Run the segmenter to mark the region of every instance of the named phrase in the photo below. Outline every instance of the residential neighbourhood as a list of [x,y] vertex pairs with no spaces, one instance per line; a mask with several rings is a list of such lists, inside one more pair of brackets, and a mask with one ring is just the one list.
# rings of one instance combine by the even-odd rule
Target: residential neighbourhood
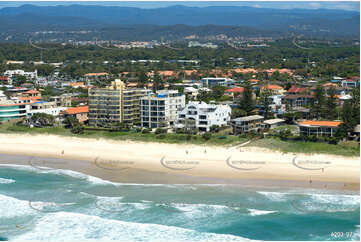
[[[176,132],[188,130],[197,133],[213,132],[219,128],[228,130],[230,135],[245,135],[250,133],[261,134],[280,126],[292,126],[300,136],[326,136],[333,137],[342,123],[341,109],[345,101],[352,99],[352,91],[359,86],[359,77],[336,77],[321,85],[321,91],[325,101],[330,98],[328,94],[331,89],[334,96],[332,100],[338,112],[330,120],[327,116],[317,117],[317,97],[320,93],[320,86],[317,82],[311,84],[306,80],[285,85],[278,81],[263,80],[254,78],[255,74],[262,72],[268,75],[278,71],[293,76],[293,71],[288,69],[271,69],[267,70],[245,69],[238,69],[226,71],[212,70],[216,77],[203,77],[197,80],[184,79],[174,71],[147,72],[148,83],[139,86],[139,79],[130,77],[128,73],[120,73],[112,82],[112,76],[105,72],[97,73],[86,73],[82,79],[74,80],[56,80],[49,82],[50,77],[37,75],[37,71],[28,72],[19,70],[6,70],[1,77],[1,87],[0,116],[1,122],[16,122],[23,119],[29,119],[36,114],[43,113],[52,116],[63,125],[66,118],[70,116],[74,118],[84,127],[110,127],[115,124],[144,129],[154,131],[159,128],[165,129],[165,132]],[[251,109],[240,114],[236,114],[245,98],[253,105]],[[250,79],[232,79],[233,72],[246,73],[251,73]],[[50,87],[56,91],[51,95],[45,91]],[[169,82],[170,77],[180,79],[175,83]],[[195,74],[198,70],[190,70],[183,73]],[[160,84],[155,82],[155,75],[159,77]],[[22,82],[17,81],[21,77]]]

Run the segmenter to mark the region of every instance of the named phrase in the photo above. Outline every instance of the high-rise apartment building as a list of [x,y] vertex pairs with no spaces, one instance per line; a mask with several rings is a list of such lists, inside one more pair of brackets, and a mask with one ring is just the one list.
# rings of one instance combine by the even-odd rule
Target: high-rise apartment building
[[141,98],[141,123],[142,127],[150,128],[167,127],[175,125],[177,118],[177,111],[185,106],[185,96],[178,92],[178,90],[161,90],[154,94],[146,96]]
[[105,123],[111,123],[120,122],[131,125],[136,124],[140,124],[140,98],[150,93],[151,91],[147,89],[137,88],[126,88],[125,83],[118,79],[111,83],[111,85],[105,88],[93,88],[89,89],[89,124],[93,126],[98,126]]

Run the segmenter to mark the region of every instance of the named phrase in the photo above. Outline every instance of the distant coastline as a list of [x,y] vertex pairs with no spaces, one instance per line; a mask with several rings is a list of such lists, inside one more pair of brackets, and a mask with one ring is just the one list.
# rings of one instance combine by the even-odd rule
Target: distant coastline
[[[199,145],[169,144],[79,138],[48,135],[40,135],[0,134],[0,153],[10,155],[1,155],[0,164],[12,164],[31,165],[37,168],[50,167],[81,172],[111,181],[127,183],[198,184],[234,184],[252,186],[276,186],[317,188],[343,190],[359,190],[360,172],[359,157],[345,157],[319,154],[283,153],[262,148],[252,147],[223,147]],[[16,156],[22,157],[17,160]]]

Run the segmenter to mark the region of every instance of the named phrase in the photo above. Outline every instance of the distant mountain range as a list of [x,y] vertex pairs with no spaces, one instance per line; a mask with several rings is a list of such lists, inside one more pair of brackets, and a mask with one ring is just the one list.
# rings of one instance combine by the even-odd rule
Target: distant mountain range
[[[351,11],[322,9],[315,10],[303,9],[290,9],[286,10],[276,9],[244,7],[197,7],[173,6],[164,8],[148,9],[125,7],[117,7],[86,5],[54,6],[44,6],[25,5],[18,7],[7,7],[0,9],[0,29],[2,37],[10,33],[15,34],[51,30],[69,31],[74,30],[92,30],[100,32],[112,30],[121,34],[126,29],[131,29],[139,37],[147,37],[138,35],[144,30],[144,25],[151,25],[151,36],[183,36],[194,33],[202,35],[206,28],[214,34],[230,33],[240,35],[266,35],[292,33],[297,33],[315,36],[354,37],[359,39],[360,31],[360,13]],[[124,38],[119,34],[118,39]],[[209,26],[213,26],[214,30],[211,30]],[[174,32],[175,29],[183,32]],[[214,26],[223,26],[219,28]]]

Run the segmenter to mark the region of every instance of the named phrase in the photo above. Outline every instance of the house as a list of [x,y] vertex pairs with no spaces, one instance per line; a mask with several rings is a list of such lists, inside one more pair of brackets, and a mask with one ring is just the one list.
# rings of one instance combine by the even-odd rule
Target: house
[[225,126],[230,122],[231,107],[228,105],[223,105],[209,104],[202,102],[191,101],[182,109],[178,111],[177,116],[177,121],[176,128],[180,129],[181,128],[190,129],[202,132],[209,132],[214,125],[219,126]]
[[286,91],[281,86],[273,84],[267,84],[269,85],[265,85],[260,88],[260,91],[261,93],[265,91],[265,90],[269,90],[273,95],[281,95]]
[[22,96],[25,97],[40,97],[41,95],[41,93],[35,89],[31,90],[29,90],[27,91],[22,93]]
[[141,107],[140,110],[140,114],[141,126],[147,128],[170,127],[174,126],[176,122],[177,118],[177,110],[185,107],[185,96],[178,92],[178,90],[160,90],[156,94],[152,94],[145,96],[140,99],[140,103]]
[[23,65],[24,63],[24,61],[15,61],[9,60],[5,63],[8,65]]
[[251,84],[252,85],[256,85],[262,81],[255,79],[250,79],[248,80]]
[[55,96],[49,97],[49,100],[55,102],[56,104],[56,106],[61,107],[59,106],[69,107],[71,106],[72,96],[68,94],[63,94],[60,96]]
[[26,72],[23,70],[8,70],[6,71],[5,71],[4,75],[9,77],[11,78],[15,75],[17,75],[24,76],[28,78],[35,79],[38,77],[37,74],[37,70],[36,70],[33,72]]
[[0,84],[10,84],[11,85],[9,82],[9,77],[5,76],[0,76]]
[[225,90],[224,93],[226,96],[229,96],[233,98],[234,101],[237,98],[241,98],[243,97],[244,89],[243,87],[233,87],[235,88],[227,89]]
[[208,77],[206,78],[202,78],[201,80],[203,88],[204,87],[211,88],[218,85],[228,87],[234,85],[235,81],[233,79],[227,78],[220,78]]
[[269,107],[270,107],[272,112],[275,113],[282,114],[285,110],[285,106],[282,102],[284,95],[271,95],[273,96],[269,96],[268,98],[270,102]]
[[236,118],[231,120],[231,125],[233,129],[233,133],[236,135],[238,134],[252,132],[252,131],[257,132],[259,132],[264,129],[263,128],[264,126],[263,125],[264,117],[260,115],[253,115],[249,116]]
[[284,101],[291,107],[304,107],[312,103],[312,102],[314,98],[312,95],[304,94],[293,94],[291,95],[285,95],[283,98]]
[[84,122],[88,121],[89,106],[80,106],[78,107],[67,108],[63,113],[64,117],[71,116],[77,119],[80,123],[84,123]]
[[265,120],[264,123],[264,128],[267,129],[271,129],[281,125],[286,121],[284,119],[280,119],[276,118],[277,119],[273,119]]
[[307,92],[308,90],[308,88],[306,87],[298,87],[294,85],[292,87],[287,90],[286,94],[289,95],[303,94]]
[[192,87],[185,87],[183,91],[185,95],[189,96],[193,96],[191,97],[196,98],[198,96],[199,92],[200,91],[196,88]]
[[84,82],[70,82],[69,85],[70,87],[75,88],[85,88]]
[[59,116],[61,112],[65,111],[68,108],[64,107],[57,107],[55,102],[38,101],[31,104],[31,109],[27,114],[27,118],[29,118],[35,114],[38,113],[43,113],[57,117]]
[[345,79],[347,80],[343,80],[341,83],[342,88],[343,87],[347,87],[354,88],[358,86],[359,85],[358,81],[351,79]]
[[329,136],[331,137],[335,135],[339,127],[342,123],[343,122],[337,121],[321,121],[305,120],[305,121],[298,123],[298,124],[300,131],[300,135],[308,136],[313,135],[318,136],[316,137],[323,136]]

